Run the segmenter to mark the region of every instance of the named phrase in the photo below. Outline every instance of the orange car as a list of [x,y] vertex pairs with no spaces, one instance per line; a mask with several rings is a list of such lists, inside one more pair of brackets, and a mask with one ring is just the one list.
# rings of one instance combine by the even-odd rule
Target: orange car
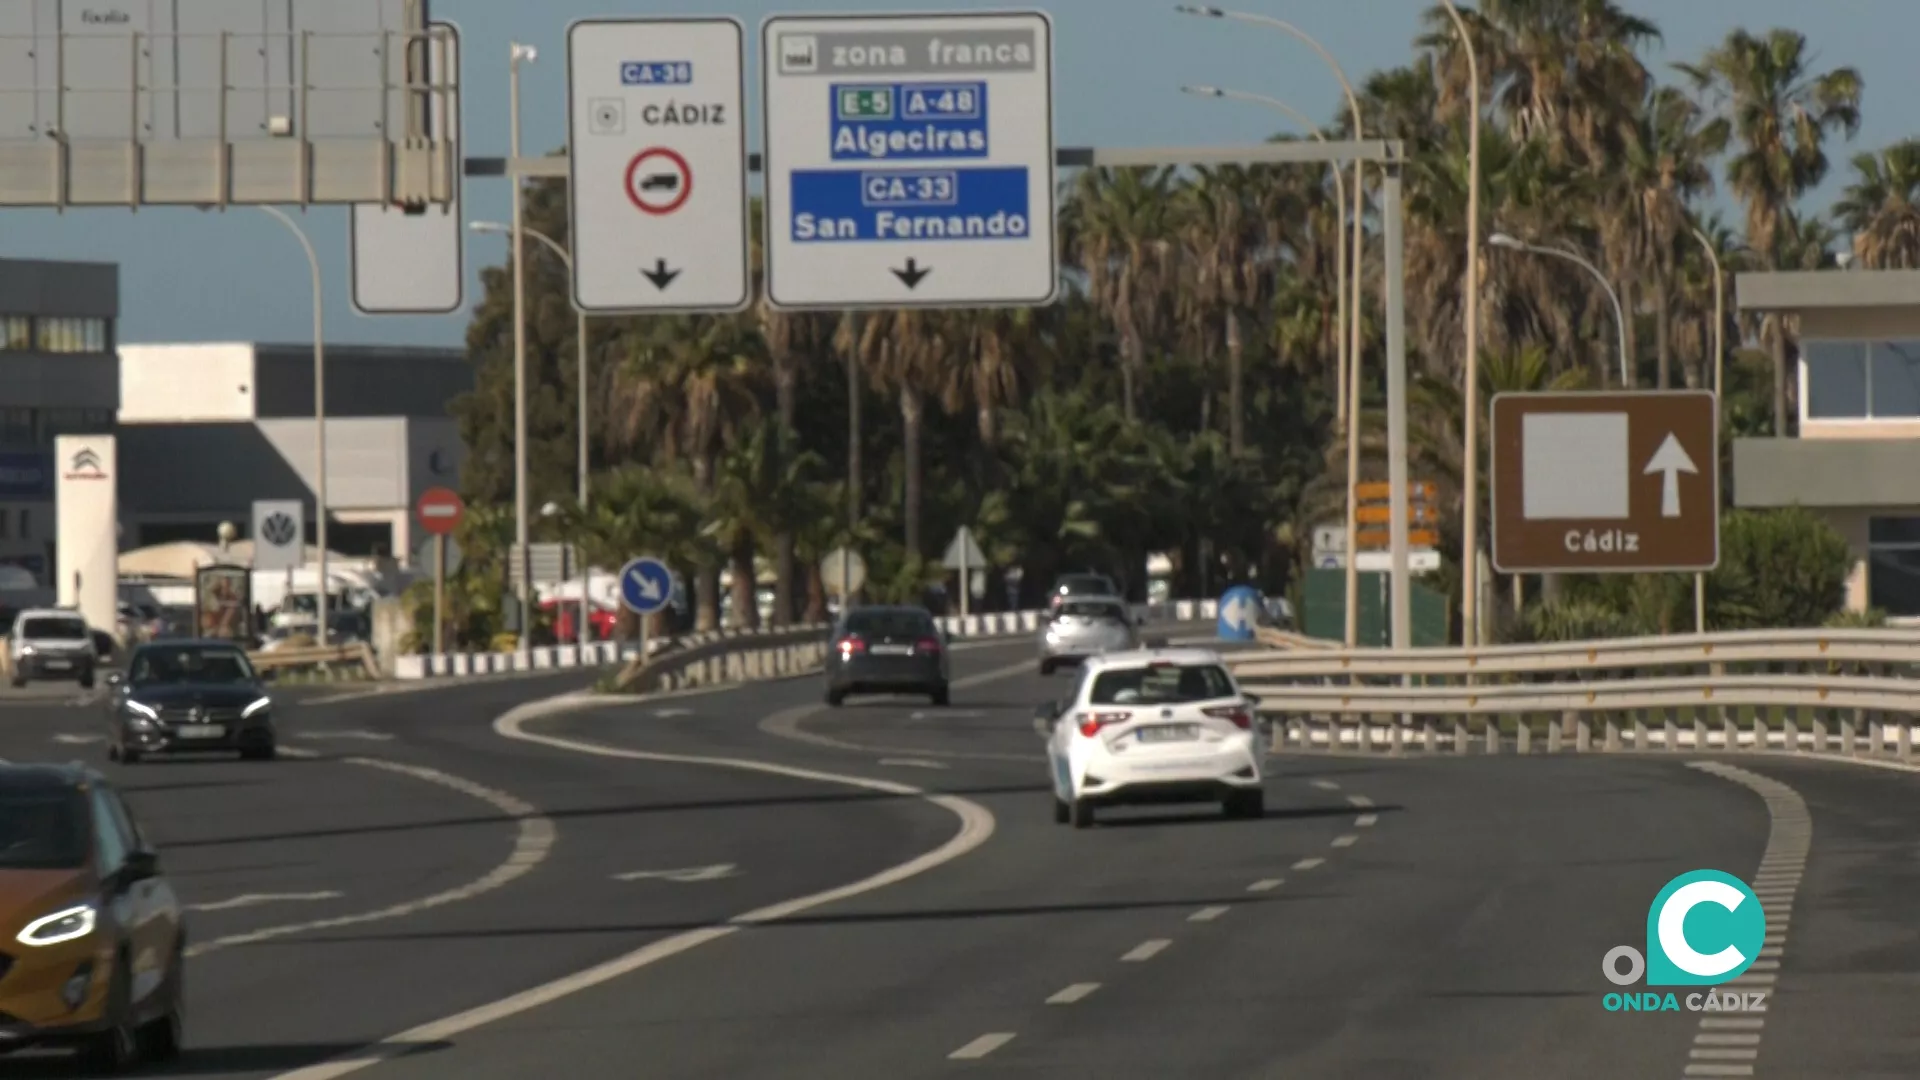
[[124,801],[100,775],[82,766],[0,764],[0,1054],[30,1046],[72,1046],[93,1069],[112,1072],[143,1059],[162,1060],[178,1056],[182,1043],[185,933],[179,903]]

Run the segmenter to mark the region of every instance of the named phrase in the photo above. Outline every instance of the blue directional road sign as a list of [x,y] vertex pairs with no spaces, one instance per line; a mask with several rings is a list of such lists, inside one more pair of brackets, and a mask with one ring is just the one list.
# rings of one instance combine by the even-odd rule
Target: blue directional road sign
[[1217,635],[1221,640],[1248,641],[1255,639],[1255,629],[1260,604],[1258,592],[1250,586],[1240,585],[1228,589],[1219,600],[1217,622]]
[[1059,288],[1052,111],[1052,27],[1044,12],[777,16],[763,23],[766,298],[776,307],[806,309],[1035,306],[1051,303]]
[[674,574],[664,562],[652,556],[642,556],[632,560],[622,568],[620,575],[620,593],[625,606],[634,613],[642,615],[650,614],[668,606],[674,594]]

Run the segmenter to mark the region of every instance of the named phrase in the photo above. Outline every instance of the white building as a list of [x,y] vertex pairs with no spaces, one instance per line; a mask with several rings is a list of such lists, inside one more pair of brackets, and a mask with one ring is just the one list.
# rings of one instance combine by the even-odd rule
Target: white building
[[[180,540],[213,542],[220,522],[232,522],[245,536],[255,499],[301,499],[307,506],[308,542],[313,544],[316,461],[312,352],[310,345],[206,344],[123,345],[119,347],[119,492],[123,550]],[[404,563],[423,540],[411,510],[420,493],[435,486],[457,486],[464,451],[449,405],[473,386],[472,369],[461,349],[342,346],[326,348],[328,548],[353,556],[394,556]]]

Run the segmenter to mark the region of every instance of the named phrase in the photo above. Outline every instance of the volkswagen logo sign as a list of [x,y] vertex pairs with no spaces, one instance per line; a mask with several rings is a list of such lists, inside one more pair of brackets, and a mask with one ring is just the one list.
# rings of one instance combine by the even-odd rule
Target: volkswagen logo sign
[[295,539],[298,526],[289,515],[282,513],[274,513],[264,519],[261,529],[263,538],[276,547],[284,547],[290,545]]

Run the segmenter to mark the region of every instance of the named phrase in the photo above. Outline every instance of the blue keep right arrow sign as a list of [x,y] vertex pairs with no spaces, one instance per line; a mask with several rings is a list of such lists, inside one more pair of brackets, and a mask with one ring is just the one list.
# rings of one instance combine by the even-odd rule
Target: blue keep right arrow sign
[[642,615],[651,614],[669,605],[673,591],[673,573],[663,561],[653,556],[641,556],[632,560],[623,567],[620,576],[620,590],[623,603],[634,613]]

